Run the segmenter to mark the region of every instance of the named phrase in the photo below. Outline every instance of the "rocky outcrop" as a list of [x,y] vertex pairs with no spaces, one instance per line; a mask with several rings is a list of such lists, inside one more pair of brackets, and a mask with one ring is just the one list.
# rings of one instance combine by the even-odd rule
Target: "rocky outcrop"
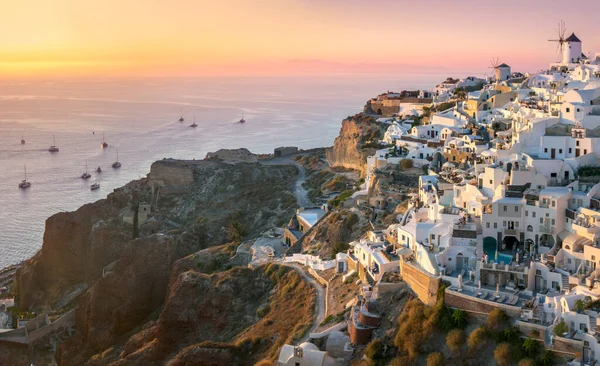
[[334,146],[328,150],[326,155],[329,165],[334,168],[339,168],[350,169],[358,171],[363,175],[366,173],[366,159],[369,155],[373,155],[376,150],[373,146],[376,146],[378,141],[383,134],[379,126],[372,117],[362,114],[358,114],[342,121],[342,126],[339,134],[334,141]]
[[[168,276],[150,274],[136,264],[155,257],[147,266],[162,273],[169,262],[160,247],[170,245],[167,239],[154,238],[151,242],[139,241],[132,251],[142,255],[124,257],[112,280],[108,277],[97,282],[94,290],[77,312],[81,318],[76,336],[61,345],[56,356],[60,365],[136,365],[159,364],[179,365],[196,364],[251,364],[263,358],[273,359],[281,345],[301,336],[311,323],[314,304],[314,290],[296,271],[276,265],[251,269],[239,267],[209,275],[186,268],[190,263],[189,258],[184,259],[182,264],[174,264],[168,287],[156,282]],[[126,340],[122,336],[127,328],[133,329],[133,324],[147,318],[160,302],[158,288],[165,290],[164,303],[158,319],[149,321]],[[140,292],[136,304],[124,301],[126,291]],[[131,276],[127,286],[121,286],[113,282],[124,275]],[[148,256],[138,252],[143,249],[149,252]],[[132,290],[132,286],[141,286],[140,290]],[[149,277],[147,284],[143,277]]]
[[252,163],[258,161],[258,157],[247,149],[243,148],[238,149],[221,149],[215,152],[208,152],[205,159],[212,160],[216,159],[221,160],[228,162],[239,162]]

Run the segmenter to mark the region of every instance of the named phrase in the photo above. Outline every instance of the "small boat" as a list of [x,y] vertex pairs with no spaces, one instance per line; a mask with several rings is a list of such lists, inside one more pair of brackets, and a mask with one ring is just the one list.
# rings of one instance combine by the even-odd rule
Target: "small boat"
[[24,166],[25,174],[25,179],[24,179],[19,183],[18,187],[22,189],[30,188],[31,184],[27,179],[26,168],[26,166]]
[[53,134],[53,145],[51,145],[48,151],[51,152],[59,152],[59,148],[56,146],[55,137]]
[[182,109],[181,111],[181,117],[179,118],[179,122],[184,122],[184,118],[182,113]]
[[108,145],[105,140],[105,136],[103,131],[103,140],[101,144],[102,149],[103,148],[107,148],[108,146]]
[[244,123],[246,122],[244,118],[243,111],[242,112],[242,117],[239,121],[239,123],[243,124]]
[[91,191],[96,190],[100,188],[100,184],[97,182],[93,183],[90,187],[90,189]]
[[99,165],[96,170],[97,173],[101,173],[102,171],[101,167]]
[[191,126],[188,126],[194,128],[198,126],[196,123],[195,118],[195,114],[194,116],[194,120],[193,124],[189,125]]
[[82,179],[88,179],[92,176],[88,173],[88,169],[87,162],[86,160],[86,169],[85,171],[81,176]]
[[22,145],[26,143],[25,142],[23,135],[22,134],[21,143]]
[[117,149],[116,156],[117,154],[117,159],[112,165],[113,168],[119,168],[121,167],[121,163],[117,160],[119,160],[118,155],[118,151]]

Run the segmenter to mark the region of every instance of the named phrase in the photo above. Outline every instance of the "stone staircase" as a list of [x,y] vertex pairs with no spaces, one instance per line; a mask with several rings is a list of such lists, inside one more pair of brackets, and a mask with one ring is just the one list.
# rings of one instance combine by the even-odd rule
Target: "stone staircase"
[[562,284],[562,289],[568,291],[570,288],[569,284],[569,280],[567,276],[561,274]]
[[589,319],[590,323],[590,327],[589,332],[593,334],[594,333],[596,332],[597,328],[597,318],[595,317],[590,316]]

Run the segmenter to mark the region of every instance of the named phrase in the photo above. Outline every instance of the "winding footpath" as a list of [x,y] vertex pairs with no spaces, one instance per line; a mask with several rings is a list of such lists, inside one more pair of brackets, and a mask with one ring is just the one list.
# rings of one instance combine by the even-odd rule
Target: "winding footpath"
[[301,340],[297,341],[297,345],[307,341],[310,337],[310,334],[314,332],[324,320],[326,312],[325,291],[321,285],[313,278],[306,273],[303,268],[298,265],[289,263],[283,263],[281,264],[292,268],[296,270],[307,281],[314,287],[317,293],[317,299],[315,309],[315,314],[314,318],[313,323],[310,328],[305,335]]
[[306,176],[305,169],[301,164],[292,159],[292,156],[286,156],[288,157],[275,158],[268,160],[260,161],[261,164],[270,165],[294,165],[298,170],[298,176],[297,176],[294,188],[294,194],[297,200],[299,207],[310,207],[312,204],[308,197],[308,193],[303,186],[306,180]]

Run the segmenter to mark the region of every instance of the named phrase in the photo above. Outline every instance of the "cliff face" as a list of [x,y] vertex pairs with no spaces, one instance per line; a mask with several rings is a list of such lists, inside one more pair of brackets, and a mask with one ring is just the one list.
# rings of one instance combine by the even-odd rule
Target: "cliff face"
[[[195,364],[250,364],[263,358],[274,359],[279,347],[311,324],[314,290],[293,270],[278,265],[253,269],[237,267],[225,272],[219,272],[209,275],[187,268],[195,261],[191,256],[175,265],[166,292],[160,316],[155,320],[150,320],[126,340],[114,331],[122,327],[121,322],[131,323],[137,316],[130,303],[120,304],[126,291],[134,291],[130,288],[117,291],[111,290],[116,284],[108,277],[122,278],[124,265],[135,266],[136,260],[132,263],[123,263],[123,267],[100,281],[94,287],[98,296],[90,296],[80,311],[83,322],[77,326],[83,330],[74,337],[60,346],[57,359],[61,365],[101,364],[126,365],[168,364],[172,365]],[[144,309],[147,314],[159,301],[153,298],[151,289],[163,286],[146,286],[139,290],[148,304]],[[127,282],[137,285],[141,280],[140,274],[136,272],[135,279]],[[166,259],[158,255],[158,261]],[[142,255],[141,261],[148,259]]]
[[296,167],[241,163],[235,165],[217,161],[161,161],[153,164],[149,178],[132,182],[110,194],[107,198],[84,206],[74,212],[59,213],[47,219],[42,250],[18,271],[17,278],[21,309],[48,310],[69,293],[86,285],[90,287],[101,277],[103,268],[118,259],[134,237],[132,225],[123,222],[123,214],[137,203],[153,205],[150,219],[140,224],[137,236],[142,238],[159,233],[169,233],[179,244],[171,249],[173,258],[179,258],[210,245],[218,245],[250,235],[255,235],[278,224],[282,217],[290,217],[297,206],[291,190],[297,173]]
[[366,172],[366,157],[375,153],[376,149],[369,147],[369,142],[378,140],[382,135],[380,128],[373,118],[362,114],[358,114],[342,121],[342,126],[332,148],[327,150],[326,156],[328,162],[331,167],[349,169],[359,171],[363,176]]
[[122,188],[116,190],[105,199],[83,206],[76,211],[58,213],[47,219],[42,249],[18,271],[17,276],[20,304],[21,309],[37,308],[43,310],[51,307],[61,296],[71,291],[77,286],[86,283],[91,284],[101,275],[103,267],[117,259],[124,245],[132,239],[131,230],[119,217],[120,210],[129,206],[133,196],[149,194],[146,180],[133,182]]

